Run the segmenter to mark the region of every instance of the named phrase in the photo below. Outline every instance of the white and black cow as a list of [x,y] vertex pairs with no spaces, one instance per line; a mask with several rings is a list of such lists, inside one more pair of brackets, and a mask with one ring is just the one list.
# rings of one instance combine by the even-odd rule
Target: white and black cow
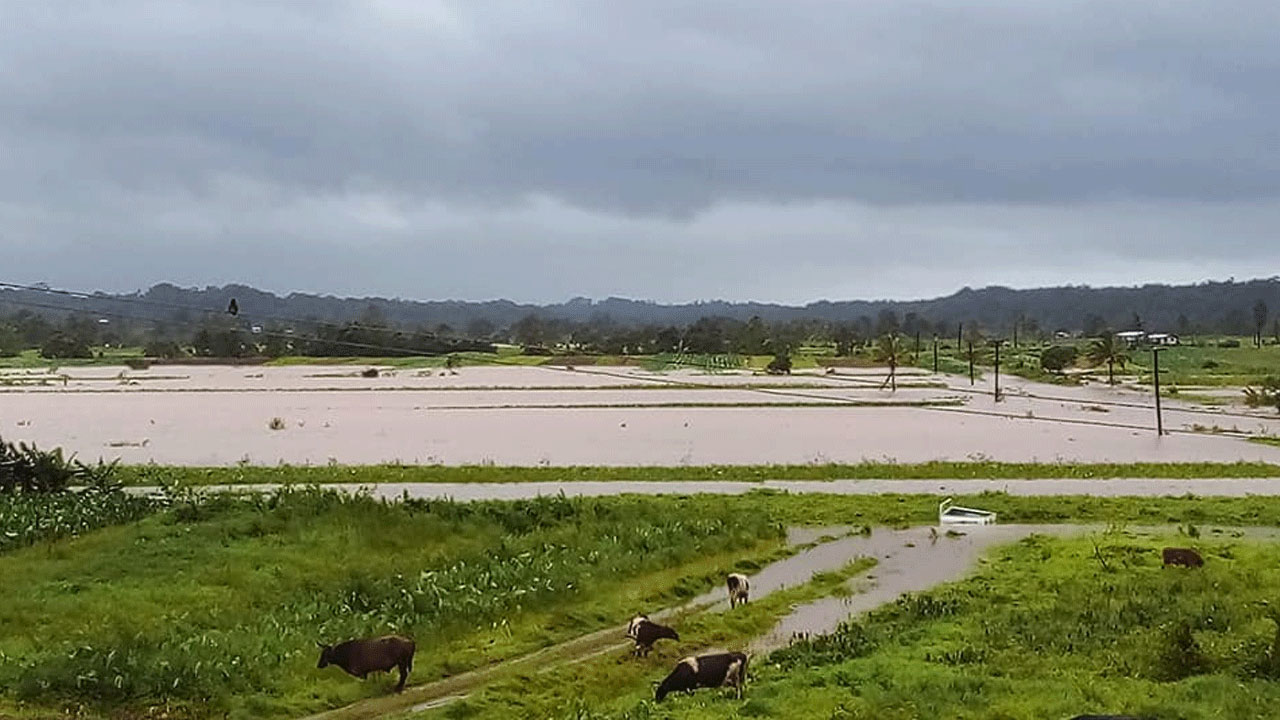
[[632,655],[647,655],[651,650],[653,645],[657,640],[666,639],[679,640],[679,634],[673,629],[653,622],[645,615],[637,615],[630,622],[625,636],[632,639],[635,644]]
[[731,609],[741,603],[747,603],[749,596],[749,583],[748,579],[745,575],[737,573],[728,574],[726,581]]
[[685,692],[690,693],[699,688],[733,687],[739,699],[742,695],[742,687],[746,677],[748,658],[743,652],[724,652],[684,658],[661,683],[656,690],[655,701],[660,702],[671,692]]

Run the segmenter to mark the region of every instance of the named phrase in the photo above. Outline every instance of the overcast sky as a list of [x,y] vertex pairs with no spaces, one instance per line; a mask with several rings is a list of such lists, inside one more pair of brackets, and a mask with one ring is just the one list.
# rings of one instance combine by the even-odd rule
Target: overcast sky
[[0,0],[0,280],[125,292],[167,280],[184,286],[242,282],[274,291],[542,302],[613,295],[670,302],[719,298],[800,303],[820,299],[927,297],[983,285],[1131,284],[1268,276],[1280,273],[1280,2],[1220,2],[809,0],[532,0],[239,2],[32,2]]

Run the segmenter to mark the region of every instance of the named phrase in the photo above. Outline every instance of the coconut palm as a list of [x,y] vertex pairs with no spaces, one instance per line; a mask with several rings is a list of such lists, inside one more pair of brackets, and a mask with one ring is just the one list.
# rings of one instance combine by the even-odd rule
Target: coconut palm
[[890,371],[885,383],[891,385],[892,391],[896,393],[896,368],[907,354],[900,336],[896,333],[888,333],[878,340],[875,356],[877,361],[887,363]]
[[1122,370],[1129,359],[1123,344],[1118,340],[1113,332],[1108,330],[1104,332],[1090,344],[1086,356],[1094,365],[1099,365],[1105,362],[1108,367],[1108,379],[1110,385],[1115,385],[1114,368],[1118,365]]

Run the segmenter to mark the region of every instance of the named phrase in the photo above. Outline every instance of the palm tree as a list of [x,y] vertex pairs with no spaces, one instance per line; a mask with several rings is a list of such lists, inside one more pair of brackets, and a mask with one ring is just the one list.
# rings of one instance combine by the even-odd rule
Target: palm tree
[[896,392],[896,368],[905,355],[905,351],[900,336],[896,333],[888,333],[880,338],[877,344],[875,356],[878,362],[886,362],[889,366],[890,372],[885,384],[890,384],[893,392]]
[[1092,342],[1089,347],[1086,355],[1089,360],[1096,365],[1107,362],[1109,385],[1115,385],[1114,368],[1117,364],[1122,370],[1129,359],[1124,348],[1112,331],[1107,330]]

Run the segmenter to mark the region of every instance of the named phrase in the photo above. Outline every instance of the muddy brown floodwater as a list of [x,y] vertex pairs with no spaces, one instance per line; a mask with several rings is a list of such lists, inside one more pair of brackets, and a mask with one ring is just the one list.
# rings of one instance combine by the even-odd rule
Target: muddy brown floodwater
[[61,447],[83,459],[199,466],[402,462],[432,464],[667,466],[988,459],[1014,462],[1257,461],[1280,462],[1280,447],[1244,442],[1242,435],[1280,435],[1280,420],[1273,414],[1212,409],[1170,399],[1165,406],[1165,427],[1177,433],[1157,438],[1149,397],[1130,391],[1096,387],[1068,388],[1008,379],[1003,400],[996,404],[985,382],[970,387],[966,378],[916,373],[896,393],[880,388],[882,374],[876,371],[760,376],[745,374],[650,373],[636,368],[596,368],[571,371],[536,368],[463,368],[457,375],[415,370],[393,370],[376,378],[361,378],[359,367],[286,367],[76,368],[40,375],[25,371],[0,372],[0,433],[7,439]]

